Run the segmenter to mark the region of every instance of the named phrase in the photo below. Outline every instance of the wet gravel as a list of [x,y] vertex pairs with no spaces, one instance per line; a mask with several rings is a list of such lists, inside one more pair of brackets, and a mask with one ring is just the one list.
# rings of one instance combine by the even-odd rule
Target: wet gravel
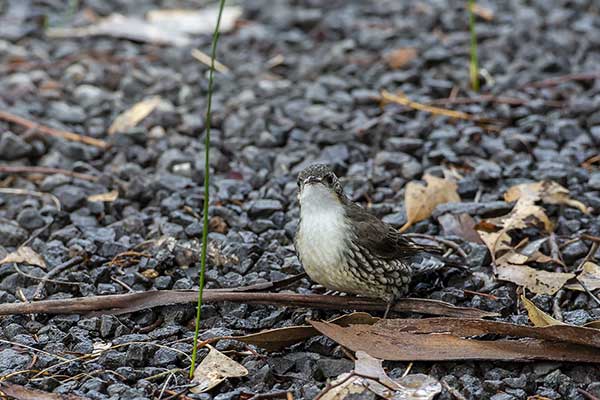
[[[422,103],[451,96],[476,97],[468,88],[468,28],[464,2],[448,0],[408,1],[248,1],[242,2],[243,19],[232,33],[221,35],[218,57],[232,72],[216,75],[211,153],[211,255],[207,275],[208,288],[229,287],[281,279],[302,271],[291,245],[298,215],[295,176],[304,166],[317,161],[329,162],[343,178],[347,193],[386,221],[400,227],[406,220],[402,203],[406,182],[452,167],[460,173],[459,190],[463,202],[439,207],[433,218],[416,224],[411,231],[438,236],[442,231],[436,217],[466,212],[476,219],[502,214],[509,208],[501,194],[514,183],[553,179],[594,210],[589,216],[570,208],[548,207],[560,245],[584,232],[600,236],[600,173],[597,166],[581,167],[600,147],[600,80],[567,80],[554,85],[527,85],[550,77],[597,71],[600,64],[600,22],[598,5],[594,0],[512,1],[480,3],[495,13],[491,22],[478,18],[480,65],[490,78],[482,79],[482,92],[522,99],[519,105],[482,101],[448,107],[505,122],[499,130],[390,105],[379,107],[378,91],[401,92]],[[0,186],[47,193],[41,197],[0,194],[0,258],[26,241],[46,259],[49,270],[81,253],[90,255],[87,264],[64,271],[43,287],[42,296],[49,299],[123,293],[142,290],[195,288],[198,268],[197,242],[203,230],[199,216],[203,202],[203,136],[207,67],[191,57],[189,47],[164,47],[110,38],[46,39],[43,27],[83,22],[88,15],[139,14],[168,4],[161,0],[111,1],[83,0],[74,11],[58,0],[26,0],[0,3],[0,109],[55,127],[107,140],[113,145],[109,150],[49,137],[0,120],[0,158],[2,165],[54,167],[97,176],[96,182],[58,174],[35,177],[0,173]],[[123,316],[12,316],[0,318],[0,372],[13,382],[57,393],[73,393],[93,399],[139,399],[156,397],[167,379],[174,391],[186,382],[181,372],[191,351],[194,306],[166,306]],[[600,397],[600,367],[557,363],[416,363],[412,370],[436,376],[467,399],[513,400],[533,395],[551,399],[584,399],[578,388]],[[280,353],[235,357],[251,371],[247,378],[227,381],[211,392],[191,398],[237,399],[241,394],[290,390],[296,398],[313,399],[327,380],[353,368],[336,344],[319,336]],[[508,321],[527,323],[527,316],[517,308],[514,284],[494,281],[485,246],[461,242],[473,274],[418,283],[411,294],[499,312]],[[238,304],[204,305],[203,338],[244,333],[333,316],[331,312]],[[0,303],[32,299],[44,270],[34,265],[0,265]],[[585,293],[565,291],[560,302],[564,321],[578,325],[600,318],[600,307]],[[139,126],[109,137],[106,131],[116,116],[136,102],[157,94],[162,102]],[[568,270],[574,270],[589,250],[589,242],[575,241],[561,248]],[[402,68],[392,69],[385,60],[392,49],[415,47],[418,56]],[[119,189],[119,199],[109,203],[87,201],[87,196]],[[116,263],[110,261],[122,252],[142,248],[148,253]],[[553,297],[539,295],[532,298],[540,308],[552,313]],[[209,52],[210,35],[194,37],[192,46]],[[222,341],[215,346],[222,350],[246,350],[238,342]],[[298,292],[321,292],[306,279],[293,289]],[[387,363],[391,376],[401,376],[405,363]],[[462,289],[492,294],[499,300],[466,293]],[[181,0],[178,7],[199,7],[198,2]],[[143,243],[169,237],[149,248]],[[102,350],[98,358],[78,358]],[[22,370],[46,371],[39,376]],[[451,399],[446,389],[438,398]],[[49,194],[59,200],[60,211]]]

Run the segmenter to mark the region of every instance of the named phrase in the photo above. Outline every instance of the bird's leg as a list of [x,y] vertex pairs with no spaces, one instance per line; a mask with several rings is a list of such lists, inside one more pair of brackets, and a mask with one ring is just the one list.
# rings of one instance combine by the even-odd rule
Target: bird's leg
[[389,313],[390,312],[392,307],[395,303],[395,301],[393,298],[389,300],[388,299],[385,311],[383,317],[383,319],[387,319],[387,317]]

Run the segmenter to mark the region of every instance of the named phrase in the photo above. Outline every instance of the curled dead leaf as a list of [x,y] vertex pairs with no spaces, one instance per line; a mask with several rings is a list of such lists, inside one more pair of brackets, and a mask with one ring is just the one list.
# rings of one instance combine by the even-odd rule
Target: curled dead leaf
[[498,262],[496,268],[498,279],[512,282],[520,286],[524,286],[529,290],[537,294],[545,294],[552,295],[562,288],[567,281],[576,275],[568,273],[551,272],[532,268],[525,265],[518,265],[507,262]]
[[521,295],[520,298],[528,314],[530,320],[536,327],[540,327],[558,325],[566,325],[561,321],[557,320],[543,311],[538,308],[532,301],[528,299],[523,295]]
[[13,263],[25,264],[38,266],[44,269],[48,268],[47,267],[44,258],[33,250],[33,249],[27,246],[22,246],[15,251],[10,253],[0,261],[0,264]]
[[123,132],[134,127],[145,118],[160,104],[161,100],[160,96],[155,96],[143,100],[135,104],[130,108],[119,115],[112,123],[108,130],[109,136],[119,132]]
[[504,194],[504,199],[508,202],[518,200],[524,197],[530,198],[534,201],[540,200],[544,203],[549,204],[559,204],[566,205],[578,209],[587,215],[589,211],[585,205],[581,202],[570,198],[568,189],[553,181],[540,181],[540,182],[521,184],[513,186]]
[[582,285],[582,282],[588,290],[595,290],[600,288],[600,266],[592,262],[588,261],[589,262],[584,263],[582,272],[577,276],[578,283],[568,284],[564,287],[571,290],[580,291],[586,291]]
[[248,370],[242,365],[233,360],[209,345],[206,346],[209,348],[209,353],[196,368],[193,375],[192,383],[197,384],[189,390],[195,394],[203,393],[213,388],[228,378],[241,377],[248,375]]
[[452,202],[459,202],[460,198],[457,192],[457,184],[452,180],[441,178],[426,174],[423,178],[427,184],[426,186],[416,182],[410,182],[406,185],[405,192],[405,206],[407,217],[407,221],[405,225],[400,228],[399,232],[404,232],[415,223],[430,217],[433,211],[437,205]]
[[357,351],[354,371],[350,373],[344,373],[334,380],[318,397],[323,400],[340,400],[353,397],[358,394],[365,393],[369,391],[384,399],[407,400],[431,400],[442,391],[441,384],[433,377],[423,374],[414,374],[403,377],[397,380],[390,378],[385,372],[382,366],[382,360],[372,357],[364,351]]

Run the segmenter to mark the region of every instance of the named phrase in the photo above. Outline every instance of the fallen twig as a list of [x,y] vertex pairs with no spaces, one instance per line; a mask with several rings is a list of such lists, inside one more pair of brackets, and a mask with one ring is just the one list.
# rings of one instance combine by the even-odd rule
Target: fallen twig
[[57,197],[50,193],[47,193],[16,188],[0,188],[0,194],[15,195],[25,195],[37,197],[41,198],[48,197],[52,200],[56,207],[58,211],[61,211],[61,204]]
[[49,136],[58,137],[62,138],[66,140],[78,142],[94,146],[103,149],[107,149],[110,145],[105,141],[63,130],[52,128],[13,114],[5,111],[0,111],[0,120],[4,120],[24,127]]
[[[498,96],[490,94],[485,94],[480,96],[470,97],[458,97],[432,100],[426,104],[431,105],[440,105],[444,106],[448,105],[473,104],[478,104],[488,102],[517,106],[529,104],[534,100],[503,96]],[[565,102],[542,100],[544,105],[551,107],[563,107]]]
[[585,397],[586,399],[591,400],[600,400],[600,398],[597,397],[581,388],[577,388],[577,391]]
[[395,95],[385,90],[381,92],[381,99],[383,103],[388,102],[392,102],[420,111],[428,112],[437,115],[447,116],[447,117],[485,123],[500,123],[500,121],[488,118],[481,117],[464,112],[435,107],[415,102],[402,95]]
[[[192,49],[191,52],[192,57],[198,61],[210,67],[211,63],[211,57],[198,49]],[[215,70],[221,73],[226,74],[230,73],[230,69],[225,65],[214,59],[214,66]]]
[[42,174],[49,175],[60,174],[71,177],[84,180],[91,181],[95,181],[99,178],[90,174],[79,173],[67,170],[55,168],[46,167],[30,166],[14,166],[0,165],[0,173],[15,174]]
[[541,88],[559,85],[559,84],[571,81],[584,81],[591,80],[600,79],[600,72],[592,72],[588,73],[583,73],[569,74],[561,76],[528,83],[520,86],[524,88],[526,87]]
[[[193,303],[197,301],[198,291],[159,290],[154,291],[79,298],[48,300],[30,303],[20,303],[0,304],[0,315],[48,313],[46,314],[71,314],[95,312],[95,314],[123,314],[160,306],[188,303]],[[281,293],[237,292],[226,292],[210,290],[206,290],[202,300],[207,303],[217,303],[228,302],[252,304],[260,304],[340,310],[350,309],[364,311],[385,311],[387,303],[375,299],[356,297],[321,295],[309,295]],[[480,318],[497,316],[498,314],[473,308],[459,307],[441,301],[426,299],[405,298],[398,301],[391,309],[397,312],[408,312],[468,318]]]
[[77,256],[61,264],[48,271],[44,277],[42,277],[35,291],[33,296],[33,300],[39,300],[43,299],[43,290],[47,282],[62,272],[68,269],[78,265],[86,259],[82,256]]

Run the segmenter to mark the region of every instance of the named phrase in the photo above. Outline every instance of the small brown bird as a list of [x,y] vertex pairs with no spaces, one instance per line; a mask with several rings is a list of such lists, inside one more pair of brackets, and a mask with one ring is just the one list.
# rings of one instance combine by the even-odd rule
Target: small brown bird
[[306,272],[311,279],[329,289],[383,299],[388,303],[386,315],[396,299],[406,294],[411,279],[415,273],[434,270],[443,267],[444,262],[429,253],[438,248],[419,245],[353,202],[344,194],[343,189],[337,177],[329,166],[324,164],[315,164],[304,169],[298,176],[298,195],[300,206],[300,219],[295,239],[295,247],[300,260]]

